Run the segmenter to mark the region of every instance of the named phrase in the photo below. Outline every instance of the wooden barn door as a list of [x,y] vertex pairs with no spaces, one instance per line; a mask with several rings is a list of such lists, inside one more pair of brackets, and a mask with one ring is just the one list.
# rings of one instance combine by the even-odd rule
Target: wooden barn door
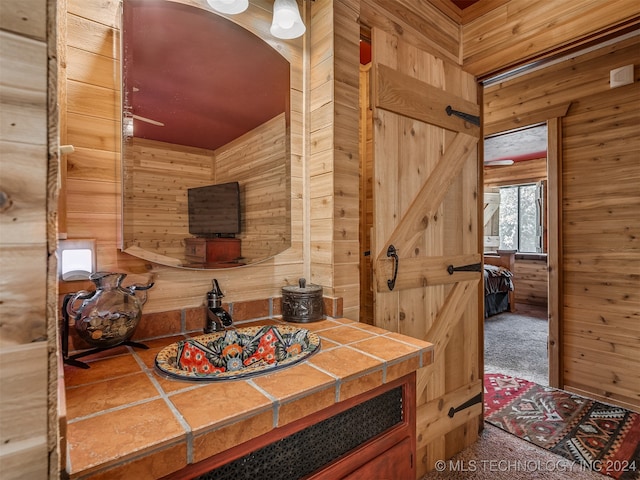
[[435,343],[434,363],[418,372],[417,399],[418,475],[432,469],[435,461],[444,460],[476,440],[482,419],[482,356],[480,326],[482,321],[481,248],[479,225],[481,216],[477,144],[480,129],[470,120],[446,112],[451,109],[478,117],[479,113],[477,86],[474,77],[462,71],[458,66],[403,42],[393,35],[374,28],[372,37],[373,59],[372,79],[374,202],[374,228],[371,251],[374,271],[375,325]]

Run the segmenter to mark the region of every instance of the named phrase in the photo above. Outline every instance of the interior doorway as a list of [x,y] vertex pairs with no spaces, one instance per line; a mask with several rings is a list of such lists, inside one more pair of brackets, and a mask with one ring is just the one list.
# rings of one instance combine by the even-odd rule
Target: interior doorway
[[[483,185],[485,199],[484,220],[484,250],[486,263],[490,263],[489,258],[500,253],[502,258],[509,258],[507,263],[496,263],[510,275],[502,284],[497,284],[496,279],[487,277],[497,275],[494,265],[485,267],[485,284],[484,361],[486,373],[501,373],[526,379],[542,385],[549,385],[549,358],[548,354],[549,330],[548,289],[549,282],[547,256],[548,250],[548,173],[547,154],[548,138],[546,121],[507,132],[500,132],[484,138]],[[500,305],[494,298],[501,298],[499,290],[512,288],[508,298],[509,305]]]

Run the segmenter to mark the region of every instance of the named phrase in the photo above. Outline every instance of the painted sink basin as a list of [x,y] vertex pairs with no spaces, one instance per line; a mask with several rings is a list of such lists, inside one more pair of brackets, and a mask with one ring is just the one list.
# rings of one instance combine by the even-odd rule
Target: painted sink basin
[[160,373],[173,378],[196,381],[234,380],[271,372],[277,369],[295,364],[307,358],[320,348],[320,338],[309,330],[290,325],[268,325],[266,326],[246,327],[203,335],[179,341],[164,348],[156,355],[155,364]]

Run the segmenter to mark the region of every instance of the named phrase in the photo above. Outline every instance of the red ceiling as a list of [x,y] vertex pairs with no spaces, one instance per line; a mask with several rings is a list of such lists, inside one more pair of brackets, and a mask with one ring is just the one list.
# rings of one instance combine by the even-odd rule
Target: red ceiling
[[134,120],[134,137],[210,149],[223,145],[281,113],[289,111],[290,69],[288,61],[278,52],[258,37],[221,16],[199,8],[172,2],[159,2],[155,0],[131,0],[124,3],[124,22],[123,27],[124,57],[125,102],[132,114],[163,123],[165,127]]
[[[136,137],[210,149],[223,145],[279,114],[289,109],[290,71],[288,62],[279,53],[257,37],[230,21],[212,12],[180,3],[151,0],[131,0],[124,3],[123,39],[125,47],[124,52],[125,105],[132,114],[165,124],[161,126],[134,119],[134,131]],[[450,0],[459,7],[465,8],[479,0]],[[249,56],[245,52],[258,52]]]

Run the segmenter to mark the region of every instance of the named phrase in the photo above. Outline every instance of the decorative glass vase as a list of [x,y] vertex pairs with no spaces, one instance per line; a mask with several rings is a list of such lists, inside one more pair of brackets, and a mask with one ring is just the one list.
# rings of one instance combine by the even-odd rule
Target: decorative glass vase
[[[134,333],[142,314],[142,308],[147,298],[145,291],[154,286],[153,281],[144,286],[138,284],[125,287],[121,285],[127,274],[121,273],[99,272],[90,275],[90,280],[96,284],[96,291],[80,291],[73,295],[67,303],[67,312],[74,322],[76,331],[81,338],[92,346],[105,348],[114,346],[128,341]],[[143,291],[142,295],[136,297],[136,291]],[[82,302],[79,308],[74,305],[81,300]]]

